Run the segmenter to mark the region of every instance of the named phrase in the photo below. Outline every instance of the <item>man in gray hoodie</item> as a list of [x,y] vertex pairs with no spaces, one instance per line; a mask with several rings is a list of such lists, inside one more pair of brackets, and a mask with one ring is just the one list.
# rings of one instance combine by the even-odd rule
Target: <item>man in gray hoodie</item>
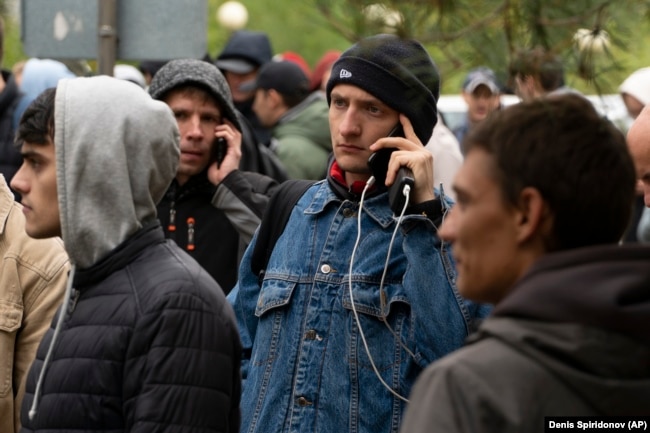
[[523,102],[496,113],[471,131],[464,142],[468,145],[465,161],[453,182],[458,201],[441,225],[440,236],[452,244],[458,272],[457,285],[461,294],[470,299],[496,304],[493,311],[463,348],[430,365],[417,379],[402,428],[402,432],[500,432],[545,432],[553,416],[650,416],[650,265],[650,247],[617,245],[629,221],[634,194],[635,170],[623,135],[609,120],[602,118],[585,98],[571,93]]
[[21,417],[24,432],[40,431],[55,432],[90,431],[134,432],[238,431],[240,383],[239,367],[241,348],[232,311],[217,283],[190,256],[172,242],[166,241],[156,214],[156,205],[176,174],[179,157],[179,132],[174,116],[166,104],[153,100],[142,88],[122,80],[102,77],[66,79],[40,95],[24,113],[18,132],[24,162],[11,184],[22,194],[27,234],[36,238],[61,235],[72,265],[64,302],[55,321],[57,325],[46,332],[28,376]]

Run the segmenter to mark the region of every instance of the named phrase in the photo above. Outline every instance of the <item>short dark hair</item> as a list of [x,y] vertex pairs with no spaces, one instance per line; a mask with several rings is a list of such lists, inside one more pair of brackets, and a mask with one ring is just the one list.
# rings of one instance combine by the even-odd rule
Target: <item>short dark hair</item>
[[225,117],[223,104],[215,97],[213,92],[205,86],[197,83],[184,83],[170,89],[159,97],[164,103],[168,103],[170,96],[177,94],[185,96],[196,96],[203,99],[205,101],[210,101],[217,106]]
[[288,109],[292,108],[296,106],[302,102],[308,97],[310,93],[309,89],[307,87],[301,88],[292,93],[288,93],[286,94],[278,92],[283,102]]
[[54,139],[54,108],[55,104],[56,88],[48,88],[32,101],[26,109],[21,117],[17,131],[15,140],[18,147],[25,141],[34,144],[47,144],[48,138],[53,141]]
[[577,94],[564,94],[519,103],[495,113],[468,133],[464,143],[468,152],[478,148],[490,154],[495,160],[495,179],[499,182],[505,201],[516,206],[522,188],[532,187],[538,190],[549,205],[554,217],[553,235],[547,242],[548,251],[561,250],[599,244],[618,242],[630,220],[634,198],[636,177],[633,162],[627,148],[624,135],[607,119],[599,115],[588,100]]
[[549,92],[554,90],[564,85],[564,68],[561,59],[555,54],[541,47],[534,48],[517,52],[510,63],[509,68],[509,77],[511,84],[516,77],[532,76],[538,80],[543,90]]

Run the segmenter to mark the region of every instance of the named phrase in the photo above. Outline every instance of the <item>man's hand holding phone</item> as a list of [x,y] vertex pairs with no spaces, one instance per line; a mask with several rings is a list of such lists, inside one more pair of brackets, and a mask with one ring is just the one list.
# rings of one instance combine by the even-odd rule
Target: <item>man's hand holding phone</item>
[[229,174],[233,171],[239,168],[240,161],[242,156],[241,149],[242,134],[228,119],[224,119],[224,123],[216,127],[214,133],[214,137],[210,151],[211,156],[208,169],[208,177],[211,183],[217,185]]
[[[390,136],[379,139],[369,147],[374,153],[387,152],[381,149],[395,149],[389,155],[385,179],[386,186],[393,185],[397,178],[401,166],[406,167],[411,170],[415,185],[410,190],[410,204],[416,204],[435,199],[433,184],[433,156],[423,145],[417,137],[409,120],[406,116],[400,114],[400,123],[404,132],[403,137]],[[380,180],[375,176],[378,182]]]

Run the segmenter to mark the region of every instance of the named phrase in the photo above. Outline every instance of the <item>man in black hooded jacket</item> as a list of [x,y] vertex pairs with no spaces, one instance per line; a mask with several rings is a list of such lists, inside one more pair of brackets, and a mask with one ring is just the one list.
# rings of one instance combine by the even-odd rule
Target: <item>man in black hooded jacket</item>
[[[172,61],[163,66],[154,77],[149,88],[152,97],[166,102],[175,114],[181,135],[181,156],[177,175],[158,207],[158,213],[168,238],[172,239],[199,262],[227,293],[235,286],[240,259],[261,219],[269,197],[277,184],[273,179],[255,172],[241,170],[242,144],[245,121],[234,107],[228,85],[223,75],[215,66],[202,60],[183,59]],[[213,159],[217,139],[223,139],[223,160],[218,162]]]

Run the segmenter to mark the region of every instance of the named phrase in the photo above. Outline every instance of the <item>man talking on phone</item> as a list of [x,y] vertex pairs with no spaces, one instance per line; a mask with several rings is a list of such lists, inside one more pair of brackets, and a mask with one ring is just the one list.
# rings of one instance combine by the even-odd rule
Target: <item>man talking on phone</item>
[[227,82],[217,67],[202,60],[182,59],[170,61],[157,72],[150,85],[149,92],[153,98],[166,102],[175,114],[181,136],[181,149],[180,162],[175,179],[158,206],[158,213],[167,237],[172,239],[198,261],[219,284],[226,294],[236,283],[239,260],[259,223],[270,193],[277,184],[273,179],[257,173],[238,170],[242,154],[242,130],[240,114],[235,109]]
[[[277,238],[263,273],[252,272],[251,263],[259,235],[254,237],[243,258],[237,287],[227,296],[235,309],[244,349],[241,432],[351,431],[363,433],[397,432],[407,403],[406,398],[418,374],[430,363],[461,346],[475,324],[475,319],[487,315],[489,307],[464,301],[454,285],[456,273],[447,246],[439,240],[437,229],[450,203],[433,188],[433,157],[422,145],[428,141],[437,118],[436,102],[439,94],[439,73],[430,56],[420,43],[390,35],[378,35],[363,39],[344,52],[333,66],[326,93],[329,106],[329,123],[334,157],[326,178],[310,186],[296,202],[282,234]],[[394,184],[401,166],[409,169],[413,182],[406,195],[403,219],[390,207],[388,186]],[[388,148],[396,149],[387,160],[385,180],[372,183],[368,160],[373,152]],[[400,123],[404,136],[386,136]],[[280,210],[269,205],[267,215]],[[258,233],[263,232],[266,216]]]

